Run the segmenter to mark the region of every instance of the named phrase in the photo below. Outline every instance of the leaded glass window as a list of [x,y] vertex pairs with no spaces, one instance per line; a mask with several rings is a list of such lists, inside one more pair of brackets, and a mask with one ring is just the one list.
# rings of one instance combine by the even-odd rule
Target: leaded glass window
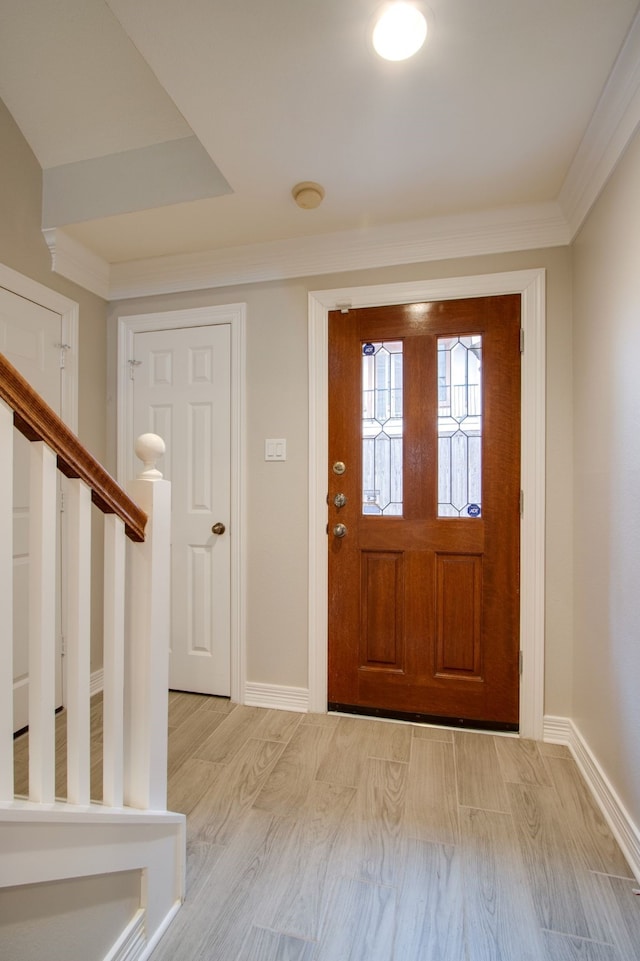
[[481,366],[482,339],[480,335],[438,338],[438,517],[477,517],[481,515],[482,495],[482,393]]
[[363,345],[362,368],[362,493],[363,513],[370,515],[401,515],[403,507],[402,479],[403,455],[403,345],[401,341],[368,343]]

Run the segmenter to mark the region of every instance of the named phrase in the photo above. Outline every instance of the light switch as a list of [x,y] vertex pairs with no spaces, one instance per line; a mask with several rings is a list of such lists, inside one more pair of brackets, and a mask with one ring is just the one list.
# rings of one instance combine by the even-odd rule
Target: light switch
[[286,439],[282,438],[278,439],[265,439],[265,461],[286,461]]

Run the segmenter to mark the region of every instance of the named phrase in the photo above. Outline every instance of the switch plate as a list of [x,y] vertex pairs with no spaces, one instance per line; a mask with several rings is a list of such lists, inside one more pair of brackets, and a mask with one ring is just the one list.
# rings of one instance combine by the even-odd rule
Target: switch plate
[[286,461],[286,439],[281,438],[277,439],[272,438],[265,440],[265,461]]

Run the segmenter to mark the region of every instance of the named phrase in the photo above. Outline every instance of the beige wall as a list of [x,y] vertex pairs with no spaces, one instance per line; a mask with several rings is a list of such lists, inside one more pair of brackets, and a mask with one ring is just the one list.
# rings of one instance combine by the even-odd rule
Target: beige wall
[[[247,303],[247,380],[248,566],[247,679],[252,682],[307,687],[308,432],[307,301],[308,290],[431,279],[544,267],[547,272],[548,347],[547,532],[547,713],[565,715],[571,714],[572,571],[571,566],[572,522],[570,506],[572,461],[571,366],[571,251],[563,248],[315,277],[280,283],[260,284],[139,299],[109,305],[109,418],[111,426],[109,449],[112,460],[115,447],[115,331],[117,316],[239,301]],[[263,458],[265,437],[286,437],[288,460],[283,464],[267,464]]]
[[[49,252],[41,232],[42,171],[35,157],[1,100],[0,103],[0,262],[30,278],[60,293],[79,304],[79,410],[78,433],[85,446],[100,460],[104,462],[106,431],[105,404],[106,364],[106,313],[104,301],[52,272]],[[94,600],[92,615],[92,670],[99,668],[102,662],[101,639],[101,602],[98,596]],[[94,524],[95,556],[94,568],[99,575],[101,568],[101,524]]]
[[575,493],[575,644],[573,717],[635,824],[640,824],[640,554],[640,445],[638,438],[640,394],[640,137],[636,137],[591,213],[574,247]]

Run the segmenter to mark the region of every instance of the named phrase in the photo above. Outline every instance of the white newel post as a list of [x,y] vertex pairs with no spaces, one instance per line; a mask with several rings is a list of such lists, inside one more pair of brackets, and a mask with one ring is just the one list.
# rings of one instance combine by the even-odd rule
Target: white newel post
[[137,478],[128,485],[129,495],[148,515],[144,542],[130,544],[130,595],[128,600],[127,675],[125,686],[125,804],[141,809],[166,810],[168,681],[170,626],[170,539],[171,485],[154,466],[166,448],[162,439],[155,434],[144,434],[137,439],[135,450],[145,466]]

